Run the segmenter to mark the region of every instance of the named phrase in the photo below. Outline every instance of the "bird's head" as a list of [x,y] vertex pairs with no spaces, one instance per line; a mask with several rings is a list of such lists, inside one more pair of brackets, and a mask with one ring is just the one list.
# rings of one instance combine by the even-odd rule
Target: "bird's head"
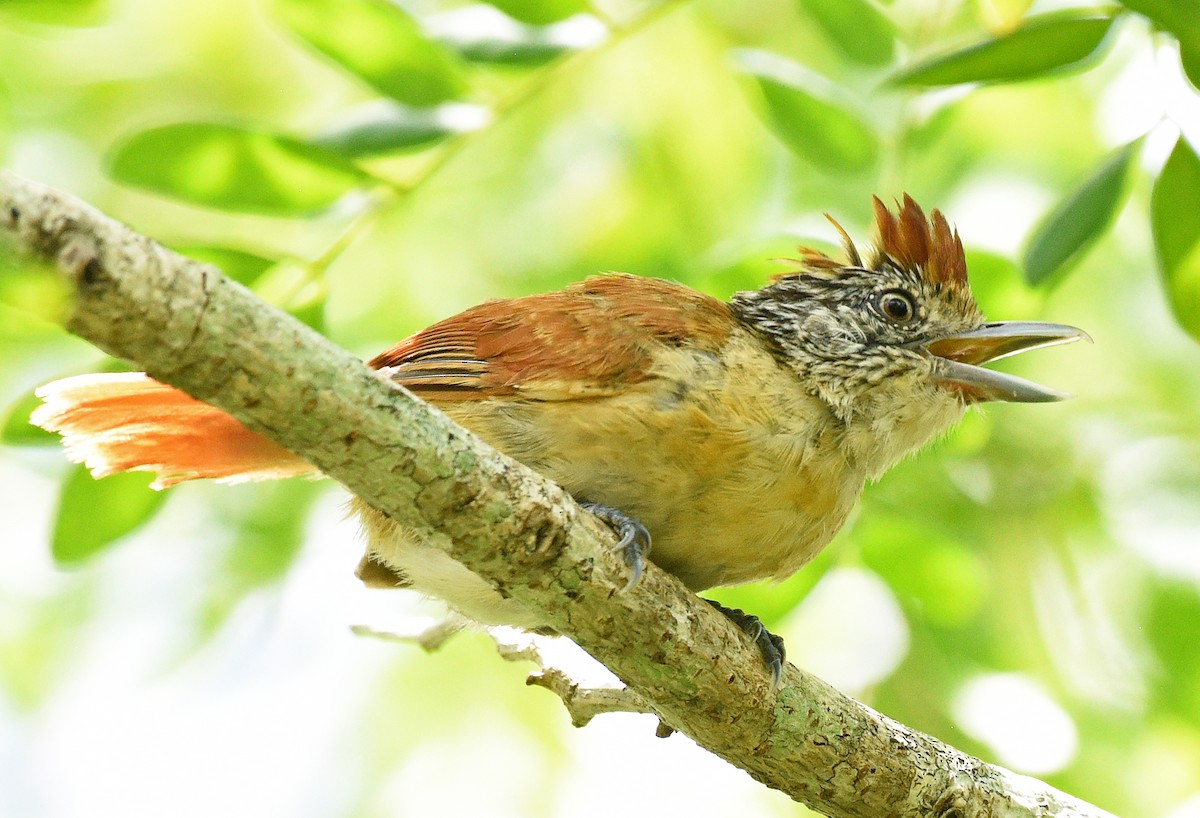
[[1087,338],[1086,334],[1072,326],[1035,322],[986,322],[969,288],[962,242],[937,209],[928,217],[907,194],[894,213],[876,197],[874,201],[878,241],[865,260],[844,230],[834,222],[844,241],[846,258],[840,261],[816,250],[802,249],[799,270],[780,276],[763,289],[735,294],[732,302],[739,319],[766,338],[783,361],[796,370],[813,395],[829,405],[834,415],[862,434],[864,446],[888,449],[872,457],[872,471],[880,471],[957,420],[967,406],[986,401],[1041,402],[1062,400],[1065,394],[1011,375],[984,368],[982,364],[1025,350]]

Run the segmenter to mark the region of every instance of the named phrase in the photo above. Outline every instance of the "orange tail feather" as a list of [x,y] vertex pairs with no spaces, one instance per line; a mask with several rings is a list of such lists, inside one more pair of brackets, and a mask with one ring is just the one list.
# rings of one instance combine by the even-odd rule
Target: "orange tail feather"
[[35,394],[45,402],[32,413],[31,423],[62,435],[67,456],[73,461],[85,463],[96,477],[133,470],[156,471],[155,489],[192,479],[213,478],[225,483],[275,479],[316,472],[312,465],[272,441],[247,429],[235,418],[176,389],[153,380],[143,373],[88,374],[55,381],[39,388]]

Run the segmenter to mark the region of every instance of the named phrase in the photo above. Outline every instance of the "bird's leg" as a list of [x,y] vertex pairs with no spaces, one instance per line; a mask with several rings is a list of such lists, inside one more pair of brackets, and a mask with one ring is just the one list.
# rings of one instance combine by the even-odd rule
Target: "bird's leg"
[[759,649],[765,662],[771,671],[773,687],[779,685],[785,659],[785,648],[783,639],[767,630],[759,618],[740,609],[727,607],[711,599],[704,599],[708,603],[727,617],[752,639]]
[[626,591],[636,585],[644,571],[645,558],[651,547],[651,536],[648,530],[641,522],[618,509],[598,503],[581,502],[582,507],[605,522],[621,538],[617,546],[631,572],[631,577],[622,590]]

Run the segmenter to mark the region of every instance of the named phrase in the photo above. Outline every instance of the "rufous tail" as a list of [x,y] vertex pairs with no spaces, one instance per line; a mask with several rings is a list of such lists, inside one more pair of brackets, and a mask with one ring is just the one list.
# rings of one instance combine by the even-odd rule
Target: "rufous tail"
[[246,428],[231,415],[140,373],[85,374],[56,381],[40,387],[35,394],[44,401],[31,415],[31,423],[62,435],[67,456],[75,462],[85,463],[96,477],[136,470],[156,472],[153,488],[163,488],[190,479],[211,478],[228,483],[275,479],[314,473],[315,467],[274,442]]

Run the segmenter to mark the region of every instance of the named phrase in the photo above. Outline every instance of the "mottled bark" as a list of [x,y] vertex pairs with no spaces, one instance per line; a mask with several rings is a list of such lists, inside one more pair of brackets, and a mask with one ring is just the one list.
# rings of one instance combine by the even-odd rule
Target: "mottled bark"
[[375,508],[430,535],[434,543],[569,636],[616,674],[663,722],[792,798],[834,816],[1098,816],[1107,814],[1038,782],[977,760],[868,708],[791,665],[775,690],[757,650],[728,620],[652,565],[639,585],[622,594],[628,574],[607,528],[577,506],[561,488],[489,448],[437,411],[376,375],[358,360],[212,268],[179,256],[66,195],[0,172],[0,236],[27,259],[52,265],[73,290],[73,306],[63,322],[69,330],[154,376],[226,411],[305,458]]

